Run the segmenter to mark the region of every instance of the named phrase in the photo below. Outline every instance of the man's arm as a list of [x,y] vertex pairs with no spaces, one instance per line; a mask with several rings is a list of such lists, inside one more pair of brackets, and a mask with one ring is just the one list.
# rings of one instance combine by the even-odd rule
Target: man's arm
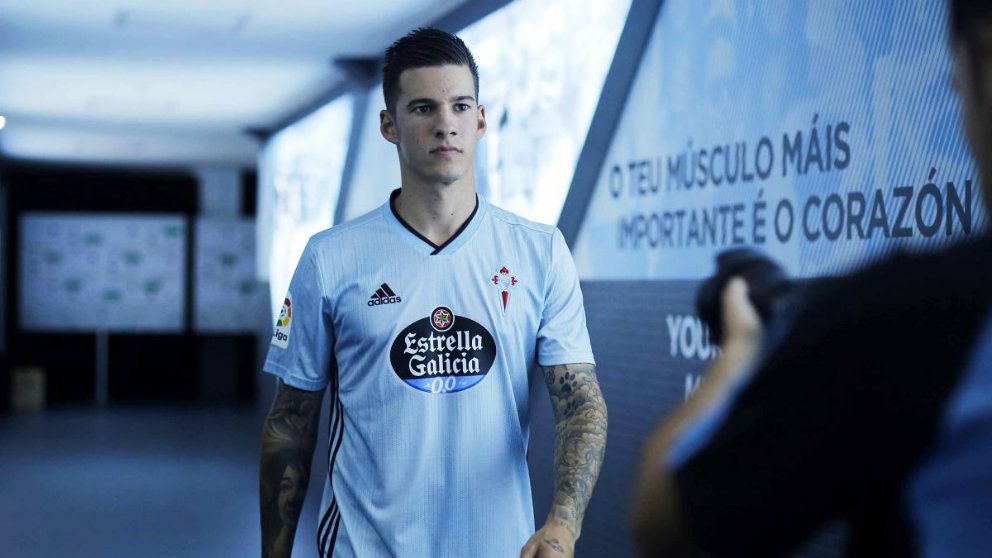
[[555,498],[544,526],[530,539],[521,552],[521,558],[553,556],[573,556],[575,541],[579,538],[583,518],[602,465],[607,435],[607,409],[598,383],[594,366],[590,364],[569,364],[543,367],[545,380],[550,392],[556,427],[556,442],[554,460]]
[[747,298],[747,287],[743,281],[735,278],[730,281],[723,293],[723,319],[726,335],[722,352],[709,368],[702,383],[689,399],[651,434],[644,446],[640,468],[633,495],[630,522],[634,537],[643,555],[694,555],[695,550],[682,513],[681,499],[676,486],[674,471],[669,467],[666,459],[670,450],[686,428],[724,397],[730,385],[753,364],[761,341],[762,333],[759,316]]
[[310,466],[316,443],[323,392],[302,390],[289,386],[279,379],[276,394],[263,428],[260,473],[260,504],[262,535],[262,557],[290,557],[300,512],[308,485]]

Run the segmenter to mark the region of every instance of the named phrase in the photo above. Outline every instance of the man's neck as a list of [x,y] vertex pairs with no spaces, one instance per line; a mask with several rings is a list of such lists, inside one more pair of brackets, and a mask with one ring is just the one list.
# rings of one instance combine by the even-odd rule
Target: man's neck
[[437,246],[441,246],[455,234],[470,216],[476,207],[476,194],[473,181],[465,180],[449,184],[426,184],[416,181],[404,181],[399,195],[394,201],[394,207],[399,216],[416,231]]

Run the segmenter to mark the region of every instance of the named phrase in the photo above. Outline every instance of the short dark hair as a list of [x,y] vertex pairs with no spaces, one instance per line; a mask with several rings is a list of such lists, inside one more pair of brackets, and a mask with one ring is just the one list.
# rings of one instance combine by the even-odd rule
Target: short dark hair
[[949,0],[948,4],[950,31],[950,39],[952,45],[962,44],[969,53],[970,69],[973,92],[978,97],[983,96],[984,85],[983,72],[983,61],[979,59],[982,52],[977,33],[978,26],[992,24],[992,3],[988,0]]
[[402,72],[409,69],[443,66],[449,64],[467,66],[471,72],[474,82],[476,102],[478,100],[479,88],[478,68],[470,51],[459,37],[436,28],[427,27],[416,29],[396,41],[385,51],[383,71],[383,93],[387,110],[395,112],[395,107],[400,91],[399,80]]
[[985,24],[992,23],[992,3],[987,0],[949,0],[949,8],[951,37],[952,41],[968,40],[975,30],[978,24]]

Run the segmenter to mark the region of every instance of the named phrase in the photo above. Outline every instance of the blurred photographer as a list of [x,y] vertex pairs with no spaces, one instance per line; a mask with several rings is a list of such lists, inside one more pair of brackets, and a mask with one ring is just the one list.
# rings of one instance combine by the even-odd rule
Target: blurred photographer
[[[786,555],[826,522],[842,518],[850,524],[849,556],[978,556],[992,549],[992,340],[992,238],[987,234],[939,253],[916,256],[901,255],[843,279],[812,285],[786,320],[773,320],[766,331],[746,280],[734,277],[720,292],[724,347],[695,394],[651,435],[645,446],[631,513],[632,529],[643,554]],[[963,103],[966,134],[979,165],[987,207],[992,195],[992,2],[973,0],[951,0],[951,41],[955,56],[955,84]]]

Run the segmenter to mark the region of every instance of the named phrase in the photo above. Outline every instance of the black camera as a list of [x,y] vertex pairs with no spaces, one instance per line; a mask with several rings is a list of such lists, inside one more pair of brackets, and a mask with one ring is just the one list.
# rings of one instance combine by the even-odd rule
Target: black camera
[[738,248],[725,251],[717,255],[717,272],[700,285],[696,298],[696,310],[698,315],[709,328],[711,341],[718,344],[723,343],[722,304],[722,292],[731,278],[740,277],[746,282],[748,289],[748,297],[760,316],[762,323],[766,324],[788,304],[796,290],[796,284],[777,263],[759,251],[749,248]]

